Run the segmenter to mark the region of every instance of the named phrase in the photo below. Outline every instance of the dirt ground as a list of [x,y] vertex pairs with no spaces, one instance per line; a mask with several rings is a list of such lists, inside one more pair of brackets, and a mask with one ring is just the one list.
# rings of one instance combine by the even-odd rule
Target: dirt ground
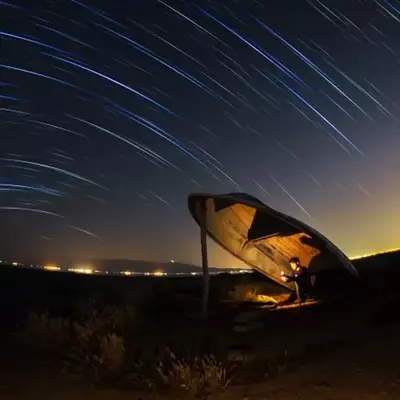
[[[313,350],[313,355],[272,378],[267,376],[258,383],[230,386],[226,393],[208,395],[208,399],[223,400],[315,400],[371,400],[375,399],[396,400],[400,399],[400,326],[393,322],[368,328],[363,318],[348,317],[330,320],[330,326],[318,324],[294,333],[293,343],[296,348],[296,341],[304,342],[303,334],[312,336],[311,330],[318,329],[319,334],[326,335],[326,340],[321,340],[322,345]],[[5,351],[1,357],[0,376],[0,399],[62,400],[66,399],[87,400],[140,400],[177,399],[177,395],[170,396],[111,389],[101,389],[63,375],[55,365],[54,361],[30,357],[22,352],[9,352]],[[269,342],[272,337],[266,334],[265,339]],[[261,331],[250,335],[257,335],[260,340]],[[351,332],[345,338],[347,330]],[[262,346],[256,350],[262,351]]]
[[234,389],[226,398],[234,400],[239,399],[265,400],[269,399],[284,400],[332,400],[347,400],[400,399],[400,347],[398,341],[400,334],[399,330],[390,329],[375,334],[370,332],[367,337],[362,337],[359,342],[342,348],[316,361],[300,367],[292,373],[283,374],[267,382],[257,384]]
[[[237,310],[239,314],[252,317],[244,322],[253,328],[249,330],[235,329],[236,311],[230,314],[231,309],[222,309],[213,316],[213,321],[201,326],[217,347],[231,349],[233,345],[241,345],[249,351],[251,371],[248,376],[235,372],[234,379],[225,392],[207,395],[209,400],[400,400],[400,293],[397,288],[400,277],[399,262],[400,252],[390,259],[381,256],[378,261],[365,259],[365,264],[372,263],[371,272],[366,271],[362,290],[349,292],[342,301],[271,311],[258,305]],[[35,355],[7,341],[7,328],[21,320],[24,310],[31,308],[38,297],[45,304],[53,304],[58,299],[62,299],[64,304],[71,297],[76,298],[78,281],[59,292],[60,286],[54,286],[53,274],[49,274],[48,282],[37,279],[37,287],[22,274],[24,279],[2,279],[1,301],[0,338],[0,400],[71,400],[153,400],[166,399],[170,400],[191,399],[174,394],[169,396],[135,392],[131,389],[107,389],[98,387],[61,372],[59,361]],[[289,355],[287,363],[275,373],[267,372],[269,368],[257,361],[274,360],[285,351]],[[179,320],[172,322],[172,333],[183,332],[183,336],[177,336],[177,340],[187,339],[192,333],[185,333],[186,320],[179,313]],[[154,328],[165,339],[164,328],[157,313]],[[385,272],[385,265],[393,265],[392,269]],[[121,286],[117,285],[115,291],[121,292]],[[195,334],[202,330],[196,325]],[[90,287],[81,290],[90,293]],[[374,267],[379,265],[379,275]],[[132,281],[123,281],[127,286]],[[106,291],[102,285],[99,289]]]

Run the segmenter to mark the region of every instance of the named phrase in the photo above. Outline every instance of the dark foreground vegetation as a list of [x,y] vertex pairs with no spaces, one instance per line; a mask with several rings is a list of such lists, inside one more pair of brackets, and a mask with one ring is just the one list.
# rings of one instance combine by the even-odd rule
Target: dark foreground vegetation
[[[336,291],[328,287],[330,295],[318,303],[296,308],[278,309],[252,301],[257,299],[257,293],[284,299],[287,295],[257,275],[232,276],[224,275],[213,277],[211,283],[210,316],[206,323],[199,319],[201,278],[144,278],[89,276],[6,267],[0,267],[0,399],[140,399],[172,398],[252,399],[400,399],[400,293],[398,286],[400,275],[400,252],[363,259],[353,262],[362,274],[359,284],[348,283]],[[335,283],[335,276],[324,279]]]

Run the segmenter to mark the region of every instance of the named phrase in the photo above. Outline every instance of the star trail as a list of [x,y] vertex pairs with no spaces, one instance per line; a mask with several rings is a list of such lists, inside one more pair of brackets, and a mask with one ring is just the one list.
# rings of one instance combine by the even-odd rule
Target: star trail
[[[396,0],[258,0],[182,1],[178,0],[118,1],[0,1],[1,26],[0,35],[0,256],[28,261],[53,262],[73,260],[78,262],[93,258],[125,258],[158,261],[176,260],[200,264],[198,229],[187,212],[186,195],[197,191],[219,193],[243,191],[253,195],[273,208],[298,218],[322,232],[349,256],[400,246],[400,1]],[[225,267],[241,265],[216,246],[210,246],[210,264]]]

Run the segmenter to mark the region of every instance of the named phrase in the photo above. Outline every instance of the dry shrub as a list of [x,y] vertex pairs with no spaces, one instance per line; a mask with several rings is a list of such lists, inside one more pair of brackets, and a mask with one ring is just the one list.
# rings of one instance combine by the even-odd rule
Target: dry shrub
[[97,382],[118,379],[122,374],[125,362],[125,337],[131,336],[134,314],[130,308],[122,307],[106,307],[101,312],[95,311],[82,322],[73,322],[68,319],[50,317],[47,313],[41,314],[31,313],[26,322],[16,334],[17,338],[34,349],[57,355],[64,360],[67,371],[81,374]]
[[30,342],[35,347],[40,349],[47,347],[57,350],[60,357],[64,362],[66,372],[76,374],[96,383],[126,384],[148,389],[156,389],[167,388],[173,392],[197,395],[207,392],[212,392],[226,388],[231,381],[226,364],[216,359],[213,355],[201,356],[193,358],[177,358],[175,354],[168,350],[149,355],[148,360],[142,357],[138,347],[140,341],[136,331],[133,327],[135,319],[132,310],[121,307],[107,307],[100,311],[93,311],[90,316],[86,316],[78,321],[72,321],[59,318],[52,318],[47,314],[31,314],[21,333],[22,337]]
[[124,312],[119,312],[113,308],[104,309],[101,313],[95,311],[85,322],[81,324],[74,322],[73,329],[74,343],[67,355],[66,365],[69,370],[83,374],[96,382],[100,382],[118,379],[120,376],[124,367],[125,357],[125,343],[124,336],[126,328],[124,321]]
[[34,349],[47,352],[60,352],[66,346],[70,345],[70,332],[71,322],[67,319],[50,317],[47,313],[37,314],[39,313],[31,313],[28,317],[26,322],[22,326],[17,333],[17,337],[24,343],[29,345]]
[[232,379],[229,376],[227,366],[223,363],[217,360],[213,355],[209,355],[202,357],[196,357],[191,361],[177,358],[174,353],[168,350],[168,360],[160,361],[157,371],[162,383],[170,389],[174,391],[182,391],[187,392],[193,395],[199,395],[207,392],[213,392],[217,390],[226,389]]
[[235,384],[247,384],[253,382],[265,381],[265,379],[271,379],[279,375],[287,372],[296,365],[294,357],[290,356],[286,349],[282,353],[275,357],[264,357],[260,354],[255,357],[243,361],[245,362],[238,363],[235,376]]

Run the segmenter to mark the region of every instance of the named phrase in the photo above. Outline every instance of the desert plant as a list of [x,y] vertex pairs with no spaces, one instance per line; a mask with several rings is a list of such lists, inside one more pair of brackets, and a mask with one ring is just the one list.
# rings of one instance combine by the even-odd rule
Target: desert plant
[[31,313],[28,317],[26,321],[18,331],[16,335],[22,342],[42,351],[56,352],[60,351],[70,343],[70,328],[71,324],[68,319],[50,317],[47,313],[37,314],[39,313]]
[[296,360],[290,356],[286,349],[282,353],[275,357],[264,357],[261,353],[252,358],[246,359],[244,361],[237,365],[235,376],[235,384],[247,384],[250,382],[265,381],[265,378],[272,379],[278,375],[286,373],[296,365]]
[[157,371],[162,383],[172,390],[177,391],[182,390],[193,395],[198,395],[208,391],[214,391],[220,389],[226,389],[232,379],[228,375],[228,370],[225,364],[217,360],[213,355],[209,355],[202,357],[196,357],[191,361],[177,358],[174,353],[168,351],[169,360],[160,361]]
[[226,389],[231,381],[231,376],[228,376],[230,371],[227,367],[223,362],[217,360],[213,355],[202,357],[197,359],[197,363],[204,375],[204,383],[208,389],[217,389],[219,388]]
[[85,375],[97,382],[118,378],[123,369],[125,354],[124,337],[115,332],[124,328],[118,325],[120,321],[111,314],[94,312],[92,316],[85,322],[81,324],[74,322],[73,327],[74,344],[70,349],[66,356],[66,365],[68,369]]

